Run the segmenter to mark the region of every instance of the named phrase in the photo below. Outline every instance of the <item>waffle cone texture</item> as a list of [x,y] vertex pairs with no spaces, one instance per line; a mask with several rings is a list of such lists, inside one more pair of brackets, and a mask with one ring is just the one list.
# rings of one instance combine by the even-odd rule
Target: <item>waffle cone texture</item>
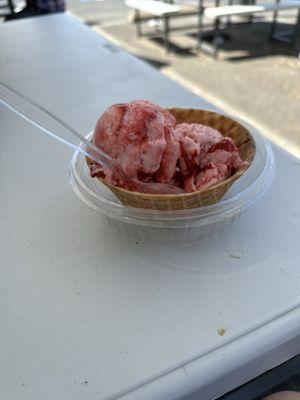
[[[206,189],[195,192],[179,194],[148,194],[130,191],[125,189],[114,186],[104,180],[99,178],[118,198],[124,205],[138,208],[151,209],[166,211],[182,210],[202,207],[213,204],[219,201],[229,189],[236,180],[240,178],[253,161],[255,154],[255,143],[249,131],[243,126],[232,119],[217,113],[205,110],[181,108],[166,109],[176,118],[177,123],[196,123],[209,126],[221,132],[223,136],[231,138],[239,150],[242,160],[249,163],[237,170],[232,176],[221,182]],[[92,161],[87,158],[88,166]]]

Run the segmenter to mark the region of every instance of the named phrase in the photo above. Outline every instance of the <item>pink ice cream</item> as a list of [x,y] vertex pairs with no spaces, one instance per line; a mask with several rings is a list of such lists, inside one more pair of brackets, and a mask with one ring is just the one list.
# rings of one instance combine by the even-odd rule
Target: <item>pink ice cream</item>
[[210,147],[222,139],[223,137],[221,133],[211,127],[200,124],[191,124],[184,123],[176,125],[175,130],[175,136],[179,142],[181,146],[181,155],[179,161],[181,171],[184,176],[188,175],[200,166],[200,161],[207,152]]
[[124,181],[116,171],[112,171],[94,162],[90,168],[91,176],[101,177],[111,184],[131,190],[133,181],[168,183],[182,188],[187,192],[192,192],[207,188],[230,177],[243,163],[238,150],[232,140],[211,127],[199,124],[177,124],[173,115],[149,101],[139,100],[128,103],[113,105],[103,114],[97,123],[94,133],[93,143],[119,162],[128,180]]

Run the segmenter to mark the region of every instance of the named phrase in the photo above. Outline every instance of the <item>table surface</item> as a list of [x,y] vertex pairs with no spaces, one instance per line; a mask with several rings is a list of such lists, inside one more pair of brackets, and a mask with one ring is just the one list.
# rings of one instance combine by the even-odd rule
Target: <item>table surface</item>
[[[300,189],[299,185],[300,161],[275,148],[277,171],[273,185],[265,197],[241,216],[228,232],[209,242],[178,248],[136,242],[119,234],[105,225],[99,215],[80,201],[74,194],[68,182],[68,167],[71,151],[47,136],[1,106],[0,163],[0,298],[0,398],[8,400],[51,400],[158,399],[197,398],[191,394],[200,390],[201,400],[212,399],[292,357],[300,350],[300,246]],[[6,23],[0,26],[1,80],[30,96],[74,126],[83,134],[91,130],[99,114],[110,104],[137,98],[146,98],[167,106],[213,107],[164,76],[154,69],[110,44],[96,33],[67,15],[55,15]]]

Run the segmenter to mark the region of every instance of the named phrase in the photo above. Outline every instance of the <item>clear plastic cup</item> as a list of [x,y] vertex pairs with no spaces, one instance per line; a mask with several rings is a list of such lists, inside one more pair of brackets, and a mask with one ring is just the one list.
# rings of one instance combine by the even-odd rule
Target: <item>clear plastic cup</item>
[[[236,181],[230,189],[218,203],[208,206],[179,211],[163,211],[142,209],[124,206],[107,187],[95,178],[91,178],[84,155],[76,151],[71,159],[70,168],[70,182],[76,194],[89,206],[99,212],[106,222],[119,231],[140,241],[152,241],[170,244],[188,243],[202,240],[226,230],[240,214],[261,198],[269,188],[273,178],[275,167],[275,162],[271,146],[254,128],[247,126],[256,143],[256,152],[255,157],[251,165],[241,178]],[[91,134],[86,137],[91,139]]]

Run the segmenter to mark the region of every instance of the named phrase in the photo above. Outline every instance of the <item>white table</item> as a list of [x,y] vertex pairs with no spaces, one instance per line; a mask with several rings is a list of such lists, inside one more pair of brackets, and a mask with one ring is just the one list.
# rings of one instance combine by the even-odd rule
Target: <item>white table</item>
[[[160,400],[177,399],[196,391],[202,395],[188,399],[213,399],[290,358],[300,350],[300,212],[299,161],[280,150],[274,150],[278,166],[275,181],[265,198],[243,215],[227,234],[209,243],[180,249],[140,243],[122,236],[103,224],[97,213],[85,206],[74,194],[68,183],[68,162],[72,152],[1,107],[0,162],[0,241],[1,245],[0,296],[0,398],[7,400],[104,400],[120,398],[125,400]],[[1,79],[40,102],[85,133],[91,130],[99,114],[111,103],[137,98],[147,98],[166,106],[187,106],[206,107],[206,103],[140,61],[111,45],[88,28],[66,15],[59,15],[12,22],[0,25]]]

